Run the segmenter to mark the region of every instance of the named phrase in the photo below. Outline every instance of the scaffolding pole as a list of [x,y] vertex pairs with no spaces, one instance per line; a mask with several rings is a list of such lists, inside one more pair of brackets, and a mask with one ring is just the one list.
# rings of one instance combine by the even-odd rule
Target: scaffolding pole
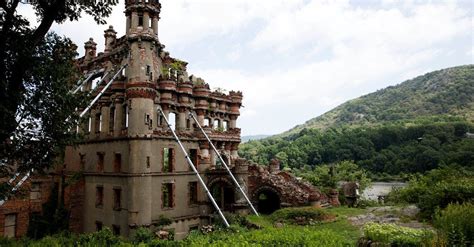
[[[97,101],[105,92],[110,86],[118,75],[120,74],[122,70],[126,68],[128,64],[126,64],[122,66],[112,78],[106,85],[97,95],[89,105],[79,116],[81,118],[86,114]],[[99,85],[106,76],[109,73],[106,73],[103,78],[102,78],[98,84]]]
[[191,116],[194,120],[196,124],[199,128],[213,149],[220,160],[223,164],[233,181],[239,189],[242,194],[245,198],[255,215],[259,216],[259,215],[243,189],[238,182],[235,177],[232,173],[229,167],[220,154],[217,149],[212,142],[207,134],[202,127],[199,122],[194,115],[190,112],[189,111],[189,116]]
[[204,188],[215,209],[216,209],[227,227],[229,227],[229,224],[222,212],[205,183],[201,177],[194,164],[190,158],[186,150],[178,137],[176,133],[173,129],[164,113],[161,108],[159,106],[158,110],[160,114],[166,122],[166,123],[168,127],[171,131],[175,139],[179,145],[181,149],[184,154],[188,164],[192,169],[198,178],[201,184]]
[[[93,76],[104,71],[104,69],[103,69],[99,70],[100,71],[95,70],[88,74],[87,75],[86,79],[82,80],[83,81],[79,80],[79,83],[78,81],[77,86],[75,90],[71,90],[71,92],[74,94],[78,92],[81,88],[85,82],[89,81]],[[104,77],[106,76],[105,74]]]

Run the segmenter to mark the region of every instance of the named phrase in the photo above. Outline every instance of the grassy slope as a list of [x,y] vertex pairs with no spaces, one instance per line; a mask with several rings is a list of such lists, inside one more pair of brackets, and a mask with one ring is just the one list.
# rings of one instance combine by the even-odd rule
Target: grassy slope
[[432,72],[401,83],[349,101],[318,117],[312,119],[282,134],[284,136],[296,133],[305,128],[309,128],[326,129],[330,127],[337,127],[345,125],[354,126],[358,126],[363,125],[368,126],[380,124],[387,122],[410,120],[421,117],[442,116],[454,116],[469,120],[474,122],[474,65],[466,65]]

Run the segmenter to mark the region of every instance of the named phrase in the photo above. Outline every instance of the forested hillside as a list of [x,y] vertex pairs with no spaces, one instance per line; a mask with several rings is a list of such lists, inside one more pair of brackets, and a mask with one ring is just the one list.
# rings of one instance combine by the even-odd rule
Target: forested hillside
[[265,165],[273,158],[279,159],[286,168],[308,168],[323,164],[327,164],[350,160],[373,173],[385,173],[394,174],[422,172],[444,165],[457,164],[474,168],[474,139],[468,137],[467,133],[474,132],[474,65],[469,65],[442,70],[430,73],[405,82],[350,101],[329,112],[283,134],[258,141],[251,141],[241,145],[240,156]]
[[357,126],[379,125],[388,122],[409,120],[421,117],[429,117],[434,115],[455,116],[463,118],[467,120],[474,121],[474,65],[466,65],[432,72],[401,83],[349,101],[318,117],[312,119],[301,125],[297,126],[282,135],[294,134],[305,128],[310,128],[325,129],[344,125]]

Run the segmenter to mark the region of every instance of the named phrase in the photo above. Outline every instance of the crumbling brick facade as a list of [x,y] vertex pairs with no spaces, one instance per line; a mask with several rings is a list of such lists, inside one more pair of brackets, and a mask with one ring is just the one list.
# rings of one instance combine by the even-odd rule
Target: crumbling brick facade
[[10,198],[4,204],[0,206],[0,236],[6,237],[19,238],[26,235],[29,226],[30,216],[33,214],[41,214],[43,209],[41,206],[49,200],[51,191],[54,185],[54,176],[42,176],[40,177],[36,176],[28,179],[17,192],[14,197]]

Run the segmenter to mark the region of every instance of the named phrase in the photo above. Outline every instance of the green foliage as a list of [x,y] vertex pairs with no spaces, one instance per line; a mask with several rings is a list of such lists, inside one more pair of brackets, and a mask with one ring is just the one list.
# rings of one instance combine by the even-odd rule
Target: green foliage
[[446,240],[449,246],[469,246],[474,244],[474,203],[465,203],[463,204],[451,204],[447,206],[444,210],[437,212],[434,218],[434,224],[441,234]]
[[387,198],[388,201],[398,203],[414,203],[420,208],[422,217],[427,218],[431,218],[437,208],[443,209],[451,203],[461,203],[474,201],[474,172],[458,166],[453,167],[444,167],[430,171],[426,175],[414,177],[409,183],[407,187],[395,190],[390,193]]
[[[378,127],[368,127],[329,129],[324,132],[312,129],[305,129],[297,134],[285,137],[275,137],[241,144],[240,155],[245,158],[261,164],[268,164],[272,158],[279,158],[283,167],[289,167],[295,170],[314,170],[327,176],[329,167],[317,168],[324,164],[331,164],[349,160],[373,174],[385,173],[385,178],[397,176],[403,178],[408,174],[428,171],[445,164],[458,164],[468,167],[474,167],[474,139],[465,138],[466,131],[474,132],[474,125],[469,122],[444,122],[424,123],[409,125],[394,123]],[[328,181],[322,174],[318,177],[311,178],[315,184],[320,184],[319,180]],[[372,176],[376,178],[380,176]]]
[[371,241],[386,244],[391,244],[391,246],[405,246],[409,247],[424,246],[429,243],[434,236],[434,234],[432,231],[420,229],[416,229],[405,227],[398,226],[394,224],[388,224],[368,223],[363,227],[364,236]]
[[[69,92],[73,83],[79,79],[77,74],[76,53],[77,46],[70,40],[53,34],[47,34],[54,22],[61,23],[67,20],[74,21],[80,19],[82,12],[91,15],[96,22],[103,24],[118,1],[103,1],[99,3],[92,1],[28,1],[35,13],[39,24],[31,24],[18,10],[22,4],[17,1],[2,1],[0,5],[0,32],[2,37],[0,43],[0,120],[0,158],[3,162],[19,164],[18,172],[25,172],[34,168],[38,172],[50,167],[60,158],[65,144],[72,143],[71,129],[77,126],[78,120],[73,114],[76,108],[82,108],[83,99]],[[2,166],[0,170],[0,175],[9,177],[16,172],[5,168],[11,168]]]
[[391,86],[347,102],[320,116],[312,119],[282,134],[282,136],[289,136],[297,133],[305,129],[322,129],[326,130],[331,128],[369,126],[380,125],[391,122],[411,122],[415,119],[421,117],[425,119],[422,124],[440,121],[454,121],[462,119],[473,121],[474,117],[473,105],[474,99],[474,65],[466,65],[432,72],[401,83],[395,86]]
[[[65,233],[44,238],[40,240],[31,240],[27,239],[17,240],[0,239],[0,246],[12,247],[29,246],[75,246],[79,247],[106,246],[171,246],[176,247],[181,246],[185,247],[192,246],[325,246],[353,246],[355,242],[360,236],[359,229],[353,226],[343,217],[336,221],[332,221],[319,224],[302,226],[290,224],[285,224],[280,228],[274,227],[274,218],[285,217],[290,220],[300,216],[319,218],[336,214],[344,216],[355,215],[364,212],[360,209],[336,208],[328,210],[307,207],[305,208],[296,208],[277,211],[276,216],[251,216],[227,215],[229,220],[232,224],[230,228],[220,229],[209,234],[203,234],[197,231],[193,232],[185,239],[181,241],[173,241],[153,239],[151,232],[145,229],[138,229],[136,234],[141,236],[130,241],[113,235],[108,228],[96,233],[77,235]],[[241,226],[245,224],[254,225],[260,225],[259,229],[256,230]]]
[[298,169],[292,170],[296,175],[302,177],[316,186],[323,188],[333,188],[337,187],[337,182],[342,181],[357,181],[360,186],[360,190],[363,190],[369,186],[370,186],[371,180],[368,173],[363,169],[356,164],[352,162],[348,161],[343,161],[333,165],[320,165],[315,167],[311,171],[311,167],[306,167],[302,169]]
[[346,239],[345,236],[335,231],[325,229],[317,231],[315,231],[308,227],[286,227],[284,228],[268,228],[263,230],[247,231],[233,234],[229,234],[225,232],[221,232],[215,233],[209,236],[205,235],[194,235],[183,241],[181,246],[248,246],[319,246],[323,247],[332,246],[336,247],[341,246],[352,246],[353,242]]
[[139,243],[143,243],[147,244],[151,243],[154,238],[154,234],[150,229],[142,227],[141,227],[137,229],[133,238],[133,242],[138,244]]
[[280,222],[285,223],[301,225],[308,225],[315,224],[326,220],[331,217],[331,216],[322,209],[311,207],[303,207],[301,208],[288,208],[280,209],[276,211],[271,215],[271,219],[276,222]]
[[164,216],[165,215],[160,215],[157,222],[157,226],[161,227],[164,226],[170,225],[172,222],[172,220],[171,219]]

